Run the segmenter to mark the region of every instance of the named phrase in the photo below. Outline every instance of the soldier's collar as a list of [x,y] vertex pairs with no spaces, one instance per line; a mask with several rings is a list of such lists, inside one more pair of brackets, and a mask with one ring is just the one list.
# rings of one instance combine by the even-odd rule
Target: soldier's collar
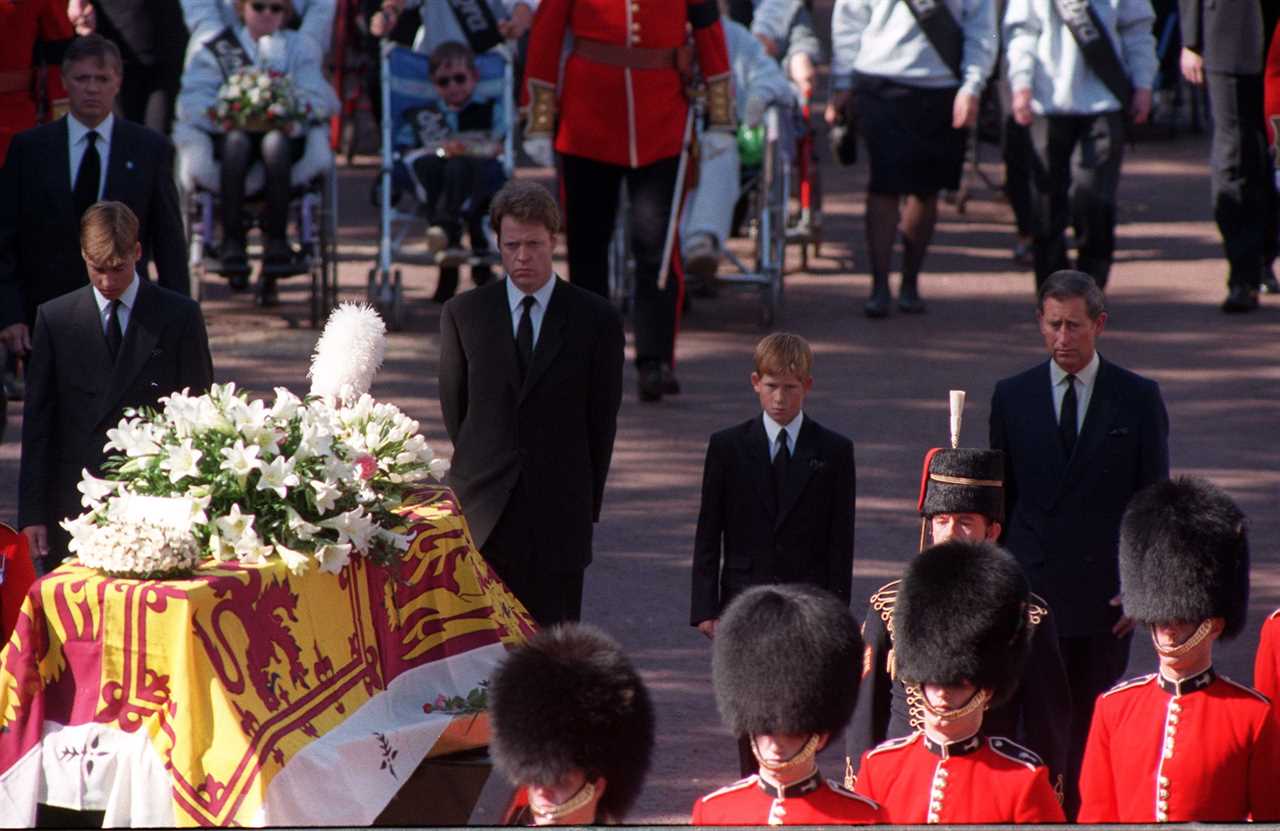
[[1208,669],[1196,675],[1180,680],[1172,680],[1167,678],[1161,673],[1157,673],[1158,684],[1165,692],[1177,697],[1202,690],[1210,686],[1217,676],[1211,665]]
[[969,738],[953,742],[943,743],[935,742],[926,735],[923,735],[924,743],[927,750],[933,754],[945,759],[955,756],[960,756],[974,753],[982,747],[983,741],[980,734],[975,734]]
[[758,785],[763,791],[774,799],[782,799],[799,797],[813,792],[820,786],[822,779],[820,770],[816,769],[811,775],[803,780],[779,787],[768,782],[761,776],[757,776]]

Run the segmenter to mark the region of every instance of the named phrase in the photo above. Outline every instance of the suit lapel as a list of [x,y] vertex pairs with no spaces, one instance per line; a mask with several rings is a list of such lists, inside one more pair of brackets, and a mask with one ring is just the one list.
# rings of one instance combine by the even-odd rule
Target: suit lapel
[[1091,463],[1093,457],[1100,447],[1109,429],[1116,409],[1114,377],[1109,364],[1101,360],[1081,433],[1061,481],[1060,494],[1070,488],[1072,484]]
[[[86,371],[101,379],[108,379],[112,372],[112,362],[106,342],[100,312],[91,286],[85,286],[80,292],[73,312],[74,336],[79,345],[78,353],[84,358]],[[106,389],[104,384],[97,389]]]
[[557,276],[556,283],[544,314],[531,360],[521,391],[521,400],[527,395],[551,365],[563,346],[568,322],[566,290]]
[[491,317],[489,331],[499,333],[495,344],[502,367],[502,373],[510,385],[514,396],[518,397],[521,389],[521,382],[517,360],[514,334],[514,322],[509,305],[506,283],[503,279],[476,291],[490,290],[492,294],[492,299],[488,306],[488,312]]
[[107,175],[103,190],[103,199],[112,199],[118,201],[127,201],[126,197],[132,193],[134,162],[131,157],[131,149],[126,139],[127,128],[123,127],[122,119],[117,117],[113,126],[107,165]]
[[760,415],[745,424],[745,428],[740,434],[740,451],[745,461],[746,468],[758,493],[760,504],[764,505],[770,518],[776,518],[778,511],[771,476],[769,441]]
[[128,325],[102,401],[103,406],[99,413],[98,422],[115,408],[149,357],[158,340],[163,324],[155,304],[156,299],[153,287],[145,279],[139,278],[140,283],[134,306],[130,313]]
[[788,468],[778,512],[775,521],[775,528],[780,527],[786,519],[789,513],[798,501],[814,471],[815,462],[818,458],[817,446],[817,430],[812,420],[806,417],[803,421]]
[[49,148],[51,157],[57,161],[51,169],[51,186],[49,192],[55,208],[54,216],[73,216],[76,229],[76,239],[78,239],[79,216],[75,216],[75,208],[73,194],[74,185],[70,165],[69,130],[67,117],[65,116],[57,122],[57,129],[52,132],[54,146]]
[[1029,402],[1031,416],[1028,420],[1028,426],[1033,432],[1034,446],[1045,447],[1045,459],[1051,467],[1053,477],[1061,480],[1068,463],[1067,457],[1058,432],[1057,412],[1055,410],[1051,375],[1048,360],[1042,366],[1042,371],[1033,374],[1031,387],[1026,398]]

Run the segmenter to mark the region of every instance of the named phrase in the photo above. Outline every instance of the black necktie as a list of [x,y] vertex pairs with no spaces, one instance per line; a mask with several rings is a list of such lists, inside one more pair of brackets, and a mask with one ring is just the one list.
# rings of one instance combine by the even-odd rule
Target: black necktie
[[788,432],[784,429],[778,433],[778,448],[774,456],[772,463],[774,487],[777,504],[780,505],[786,479],[787,470],[791,455],[788,448]]
[[74,199],[78,219],[92,205],[98,200],[101,168],[101,158],[96,147],[97,131],[89,131],[86,135],[87,146],[81,159],[73,190]]
[[519,370],[523,380],[531,363],[534,346],[534,338],[532,316],[532,309],[537,299],[529,294],[522,299],[522,311],[517,330],[516,341]]
[[1074,385],[1077,377],[1073,375],[1066,375],[1067,387],[1062,401],[1059,419],[1059,434],[1062,444],[1067,456],[1071,455],[1078,436],[1077,403],[1077,397]]
[[120,300],[110,300],[106,332],[106,342],[113,361],[117,358],[122,341],[122,332],[118,315]]

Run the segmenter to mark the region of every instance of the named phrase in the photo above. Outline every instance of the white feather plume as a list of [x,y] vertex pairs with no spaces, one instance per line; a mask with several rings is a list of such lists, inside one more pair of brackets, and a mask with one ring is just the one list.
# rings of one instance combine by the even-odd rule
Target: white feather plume
[[312,382],[310,394],[327,397],[334,402],[350,402],[368,392],[374,377],[383,363],[386,346],[386,326],[379,314],[368,304],[342,303],[332,313],[316,345],[308,375]]

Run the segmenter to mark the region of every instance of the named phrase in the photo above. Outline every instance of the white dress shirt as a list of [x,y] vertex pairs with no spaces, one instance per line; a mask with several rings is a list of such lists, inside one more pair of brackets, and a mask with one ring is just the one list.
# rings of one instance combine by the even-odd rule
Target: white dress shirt
[[[122,336],[127,332],[131,311],[135,303],[139,288],[139,277],[135,274],[133,279],[129,286],[119,298],[120,304],[117,311],[117,319],[119,323]],[[100,323],[105,336],[109,318],[111,301],[101,294],[95,285],[93,293],[100,312]]]
[[[529,312],[533,329],[533,344],[535,348],[540,334],[541,325],[557,279],[554,273],[543,286],[531,295],[536,301]],[[513,337],[518,336],[519,321],[523,313],[522,301],[526,294],[513,283],[509,277],[506,279],[507,295],[512,318],[513,332]]]
[[769,440],[770,458],[772,460],[780,448],[778,440],[779,433],[786,430],[789,452],[794,454],[798,437],[804,417],[802,410],[786,425],[780,425],[766,413],[762,413],[764,427]]
[[[1095,351],[1090,362],[1075,375],[1075,386],[1077,398],[1077,436],[1082,431],[1092,392],[1094,388],[1099,366],[1099,354]],[[1061,409],[1067,386],[1067,374],[1055,361],[1050,360],[1050,373],[1054,406],[1055,422],[1060,418]]]
[[109,155],[114,119],[114,114],[109,114],[103,122],[96,127],[90,128],[81,123],[73,115],[67,114],[70,167],[70,186],[73,190],[80,165],[88,145],[87,134],[91,129],[99,134],[95,144],[101,161],[100,168],[100,177],[97,198],[101,200],[107,178]]

